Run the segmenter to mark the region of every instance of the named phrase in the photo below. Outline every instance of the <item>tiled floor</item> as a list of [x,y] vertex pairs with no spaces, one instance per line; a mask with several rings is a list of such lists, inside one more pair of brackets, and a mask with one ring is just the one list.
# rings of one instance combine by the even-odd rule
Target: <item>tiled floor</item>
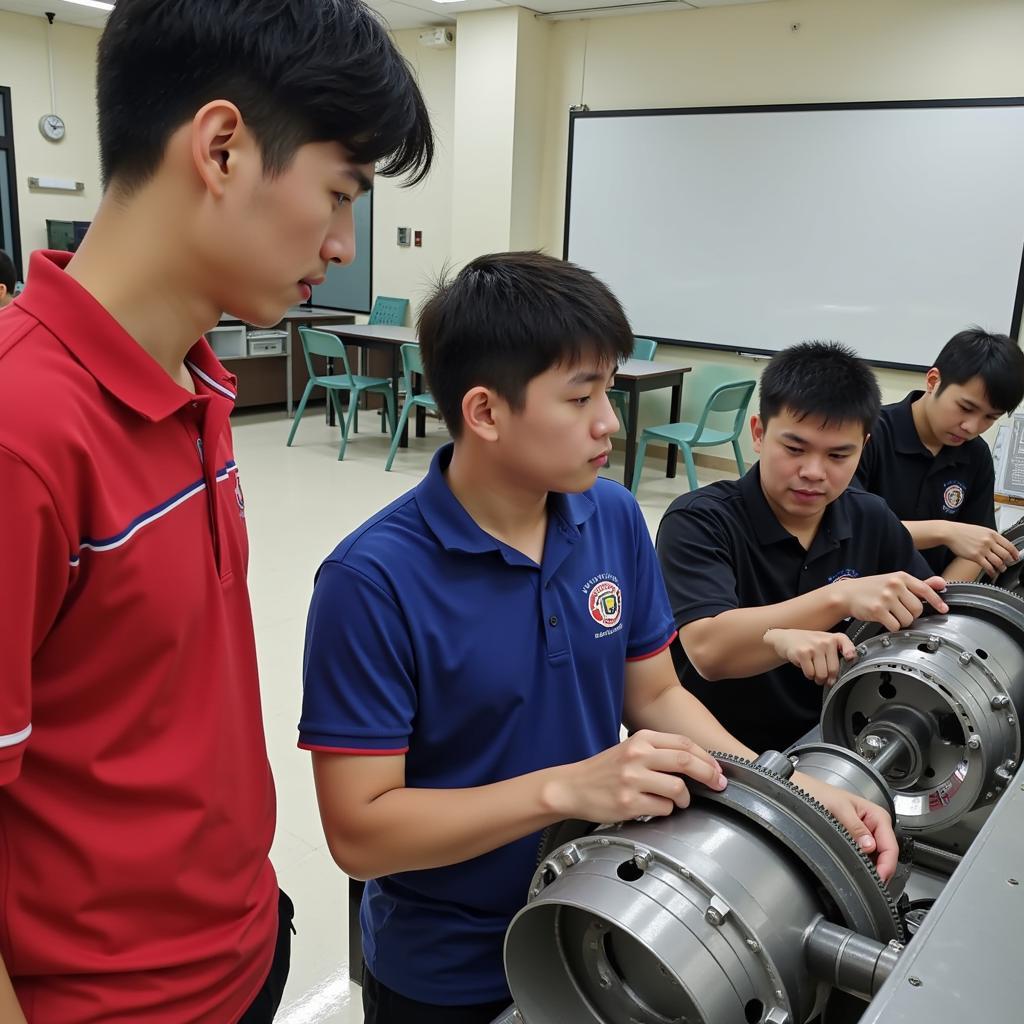
[[[250,577],[268,746],[278,792],[278,828],[272,856],[281,884],[295,902],[297,935],[293,939],[292,968],[277,1024],[351,1024],[362,1021],[359,987],[350,987],[347,941],[347,881],[328,853],[319,821],[308,755],[296,747],[301,691],[301,663],[305,617],[315,569],[340,539],[388,502],[418,483],[435,448],[448,437],[435,420],[428,420],[428,436],[397,455],[392,473],[382,471],[388,445],[385,435],[371,431],[372,417],[364,416],[363,431],[351,439],[344,462],[337,463],[337,432],[325,426],[322,410],[309,412],[302,422],[292,449],[284,447],[289,425],[282,413],[239,413],[234,420],[235,445],[245,496],[251,549]],[[685,473],[671,481],[658,473],[653,463],[645,473],[639,497],[649,526],[654,530],[666,506],[685,486]],[[617,452],[609,476],[621,473],[622,456]],[[701,483],[718,475],[701,471]]]

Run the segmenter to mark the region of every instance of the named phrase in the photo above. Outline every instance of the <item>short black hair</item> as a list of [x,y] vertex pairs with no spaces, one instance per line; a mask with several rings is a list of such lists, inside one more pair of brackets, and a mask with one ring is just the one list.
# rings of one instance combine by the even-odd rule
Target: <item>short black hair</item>
[[940,383],[936,396],[951,384],[963,384],[976,377],[981,377],[990,406],[1003,412],[1013,412],[1024,397],[1024,356],[1017,341],[1004,334],[991,334],[976,326],[956,334],[944,346],[934,364],[940,375]]
[[571,365],[592,354],[611,368],[632,351],[633,335],[622,307],[610,290],[592,273],[572,263],[535,252],[516,252],[481,256],[468,264],[453,278],[440,283],[420,313],[418,331],[427,383],[452,436],[458,439],[463,428],[462,399],[473,386],[486,386],[502,396],[516,412],[523,410],[528,382],[557,364]]
[[113,182],[126,193],[145,183],[158,169],[170,137],[206,103],[221,98],[235,103],[259,143],[266,172],[272,177],[287,168],[297,150],[309,142],[338,141],[346,147],[356,163],[382,162],[377,172],[385,176],[408,175],[411,183],[423,179],[432,162],[434,142],[427,110],[410,68],[393,43],[380,19],[360,0],[119,0],[109,18],[98,47],[97,90],[102,177],[105,188]]
[[760,419],[764,425],[782,410],[790,410],[799,420],[809,416],[821,417],[826,424],[862,423],[865,434],[870,433],[879,414],[881,403],[880,389],[874,373],[849,347],[833,342],[814,341],[794,345],[779,352],[769,361],[760,378]]
[[8,295],[13,295],[14,290],[18,280],[15,266],[12,259],[4,250],[0,249],[0,285],[5,285],[7,290]]

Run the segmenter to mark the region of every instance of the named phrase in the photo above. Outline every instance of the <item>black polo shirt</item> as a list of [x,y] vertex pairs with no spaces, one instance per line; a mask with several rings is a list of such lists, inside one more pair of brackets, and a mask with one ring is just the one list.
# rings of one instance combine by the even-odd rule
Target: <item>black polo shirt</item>
[[[901,570],[923,579],[931,574],[904,527],[879,497],[851,487],[828,506],[809,552],[779,523],[762,492],[758,463],[741,479],[718,482],[680,496],[669,507],[658,529],[657,548],[677,629],[735,608],[778,604],[844,577],[860,577]],[[708,682],[692,667],[678,640],[672,644],[673,657],[681,683],[702,700],[733,734],[756,751],[789,746],[818,722],[823,689],[805,678],[798,668],[788,664],[747,679]],[[832,629],[843,629],[847,623],[839,621]]]
[[[911,406],[924,392],[914,390],[901,402],[884,406],[864,450],[855,479],[859,486],[882,497],[902,521],[943,519],[995,528],[994,503],[994,471],[990,448],[981,436],[958,446],[944,446],[934,456],[920,439],[913,418]],[[921,552],[935,574],[941,574],[954,556],[946,546],[937,546]]]

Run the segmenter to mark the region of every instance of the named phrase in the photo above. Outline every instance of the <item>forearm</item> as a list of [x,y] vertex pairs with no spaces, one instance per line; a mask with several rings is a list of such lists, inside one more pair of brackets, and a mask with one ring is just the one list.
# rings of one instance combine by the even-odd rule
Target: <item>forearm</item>
[[965,557],[956,557],[945,569],[942,574],[943,578],[951,582],[973,582],[982,571],[982,566]]
[[829,630],[849,614],[844,602],[841,581],[778,604],[734,609],[684,627],[685,634],[681,638],[685,652],[699,673],[707,680],[742,678],[766,672],[784,663],[771,646],[762,640],[767,629]]
[[[330,830],[327,820],[343,820],[341,815],[322,814],[328,844],[337,863],[348,875],[363,879],[454,864],[474,858],[573,815],[567,801],[564,780],[571,766],[547,769],[486,786],[462,789],[427,789],[399,787],[384,793],[371,802],[357,825],[342,830]],[[329,805],[330,796],[317,774],[318,797],[323,809]]]
[[910,534],[916,550],[925,550],[940,546],[948,546],[950,542],[949,532],[950,524],[943,520],[904,520],[902,524]]
[[681,734],[687,736],[706,750],[728,753],[752,759],[758,754],[732,736],[699,699],[673,679],[658,695],[645,703],[631,708],[627,702],[625,723],[632,732],[644,729]]
[[9,977],[4,961],[0,957],[0,1020],[7,1024],[26,1024],[26,1020],[19,1004]]

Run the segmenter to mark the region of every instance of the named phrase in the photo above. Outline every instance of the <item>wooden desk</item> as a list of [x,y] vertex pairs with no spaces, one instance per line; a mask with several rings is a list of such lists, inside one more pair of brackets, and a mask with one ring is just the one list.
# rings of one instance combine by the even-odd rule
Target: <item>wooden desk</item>
[[[308,376],[303,359],[293,360],[293,354],[302,352],[298,326],[313,326],[327,320],[335,324],[351,324],[355,316],[333,309],[300,306],[288,308],[277,327],[287,326],[288,336],[283,355],[259,356],[217,356],[239,379],[239,400],[235,406],[273,404],[279,401],[279,386],[268,378],[268,372],[271,368],[265,360],[285,358],[285,400],[287,416],[292,417],[294,400],[304,389]],[[220,317],[220,326],[247,326],[240,320],[225,314]]]
[[[692,368],[676,362],[629,359],[620,364],[614,380],[614,386],[627,392],[629,398],[625,445],[624,485],[631,488],[635,464],[638,427],[639,399],[640,393],[667,387],[672,388],[669,422],[678,422],[681,412],[681,396],[684,377]],[[677,447],[669,446],[666,476],[675,478],[678,452]]]
[[[318,328],[336,335],[346,344],[368,349],[377,348],[390,352],[390,375],[397,406],[402,373],[401,346],[408,343],[417,344],[418,340],[415,328],[390,325],[341,325],[335,324],[323,325],[317,324]],[[421,406],[416,406],[416,437],[425,437],[425,409]],[[401,447],[408,447],[408,425],[405,426],[399,443]],[[334,425],[333,404],[328,402],[328,423]]]

